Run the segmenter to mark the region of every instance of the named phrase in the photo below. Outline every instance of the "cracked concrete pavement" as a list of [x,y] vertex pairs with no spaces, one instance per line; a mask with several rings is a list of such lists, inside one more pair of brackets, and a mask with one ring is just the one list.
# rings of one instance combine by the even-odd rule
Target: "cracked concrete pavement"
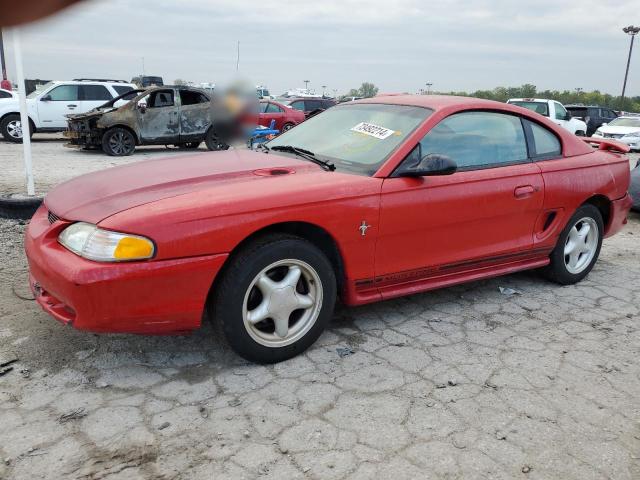
[[[60,325],[40,310],[29,293],[22,245],[23,223],[0,219],[0,364],[17,358],[0,378],[0,478],[5,479],[270,479],[577,479],[640,479],[640,215],[634,213],[623,233],[605,241],[599,261],[591,274],[579,285],[563,287],[547,282],[532,271],[352,309],[339,308],[327,332],[304,355],[274,366],[250,365],[221,346],[209,325],[189,336],[157,337],[88,334]],[[516,289],[522,294],[503,295],[500,286]]]

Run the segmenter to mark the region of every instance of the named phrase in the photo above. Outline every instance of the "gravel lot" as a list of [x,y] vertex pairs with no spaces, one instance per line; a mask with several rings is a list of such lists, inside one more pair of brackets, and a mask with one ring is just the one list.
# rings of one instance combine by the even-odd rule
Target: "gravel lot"
[[[152,337],[86,334],[61,326],[38,308],[29,292],[22,243],[25,223],[0,219],[0,364],[17,358],[0,380],[0,479],[68,478],[73,479],[268,479],[452,479],[486,478],[509,479],[640,479],[640,215],[634,214],[624,232],[605,242],[599,262],[586,280],[576,286],[560,287],[527,272],[354,309],[339,309],[330,328],[306,354],[273,367],[247,364],[220,346],[209,326],[187,337]],[[70,176],[123,162],[98,153],[63,150],[59,142],[35,141],[33,154],[39,192]],[[20,190],[23,181],[18,146],[0,143],[0,159],[4,169],[0,188]],[[124,161],[174,153],[150,147]],[[521,294],[506,295],[499,292],[501,286],[517,289]]]

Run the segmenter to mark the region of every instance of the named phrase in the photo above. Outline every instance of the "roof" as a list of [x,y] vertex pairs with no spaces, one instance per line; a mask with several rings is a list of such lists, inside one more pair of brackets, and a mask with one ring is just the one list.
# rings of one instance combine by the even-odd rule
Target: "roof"
[[464,109],[492,109],[522,112],[518,107],[509,105],[505,103],[471,97],[467,97],[443,95],[406,95],[383,95],[361,100],[357,100],[351,103],[371,103],[386,104],[403,105],[424,107],[434,110],[440,110],[453,107],[464,107]]

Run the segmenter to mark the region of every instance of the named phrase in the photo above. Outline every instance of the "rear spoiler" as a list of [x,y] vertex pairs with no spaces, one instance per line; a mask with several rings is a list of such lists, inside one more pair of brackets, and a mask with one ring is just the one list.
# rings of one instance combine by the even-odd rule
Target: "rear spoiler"
[[586,143],[594,145],[598,145],[598,149],[601,150],[610,151],[620,153],[628,153],[630,150],[630,146],[616,141],[611,139],[601,138],[585,137],[581,137]]

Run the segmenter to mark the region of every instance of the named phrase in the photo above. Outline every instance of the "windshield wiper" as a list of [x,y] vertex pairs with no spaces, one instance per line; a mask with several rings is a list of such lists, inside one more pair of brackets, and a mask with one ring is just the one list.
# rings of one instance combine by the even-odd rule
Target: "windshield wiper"
[[323,168],[328,171],[333,171],[337,168],[335,166],[332,162],[321,160],[316,158],[314,153],[306,149],[293,146],[289,145],[278,145],[268,148],[271,150],[276,151],[280,151],[295,154],[302,158],[304,158],[315,163],[319,165]]

